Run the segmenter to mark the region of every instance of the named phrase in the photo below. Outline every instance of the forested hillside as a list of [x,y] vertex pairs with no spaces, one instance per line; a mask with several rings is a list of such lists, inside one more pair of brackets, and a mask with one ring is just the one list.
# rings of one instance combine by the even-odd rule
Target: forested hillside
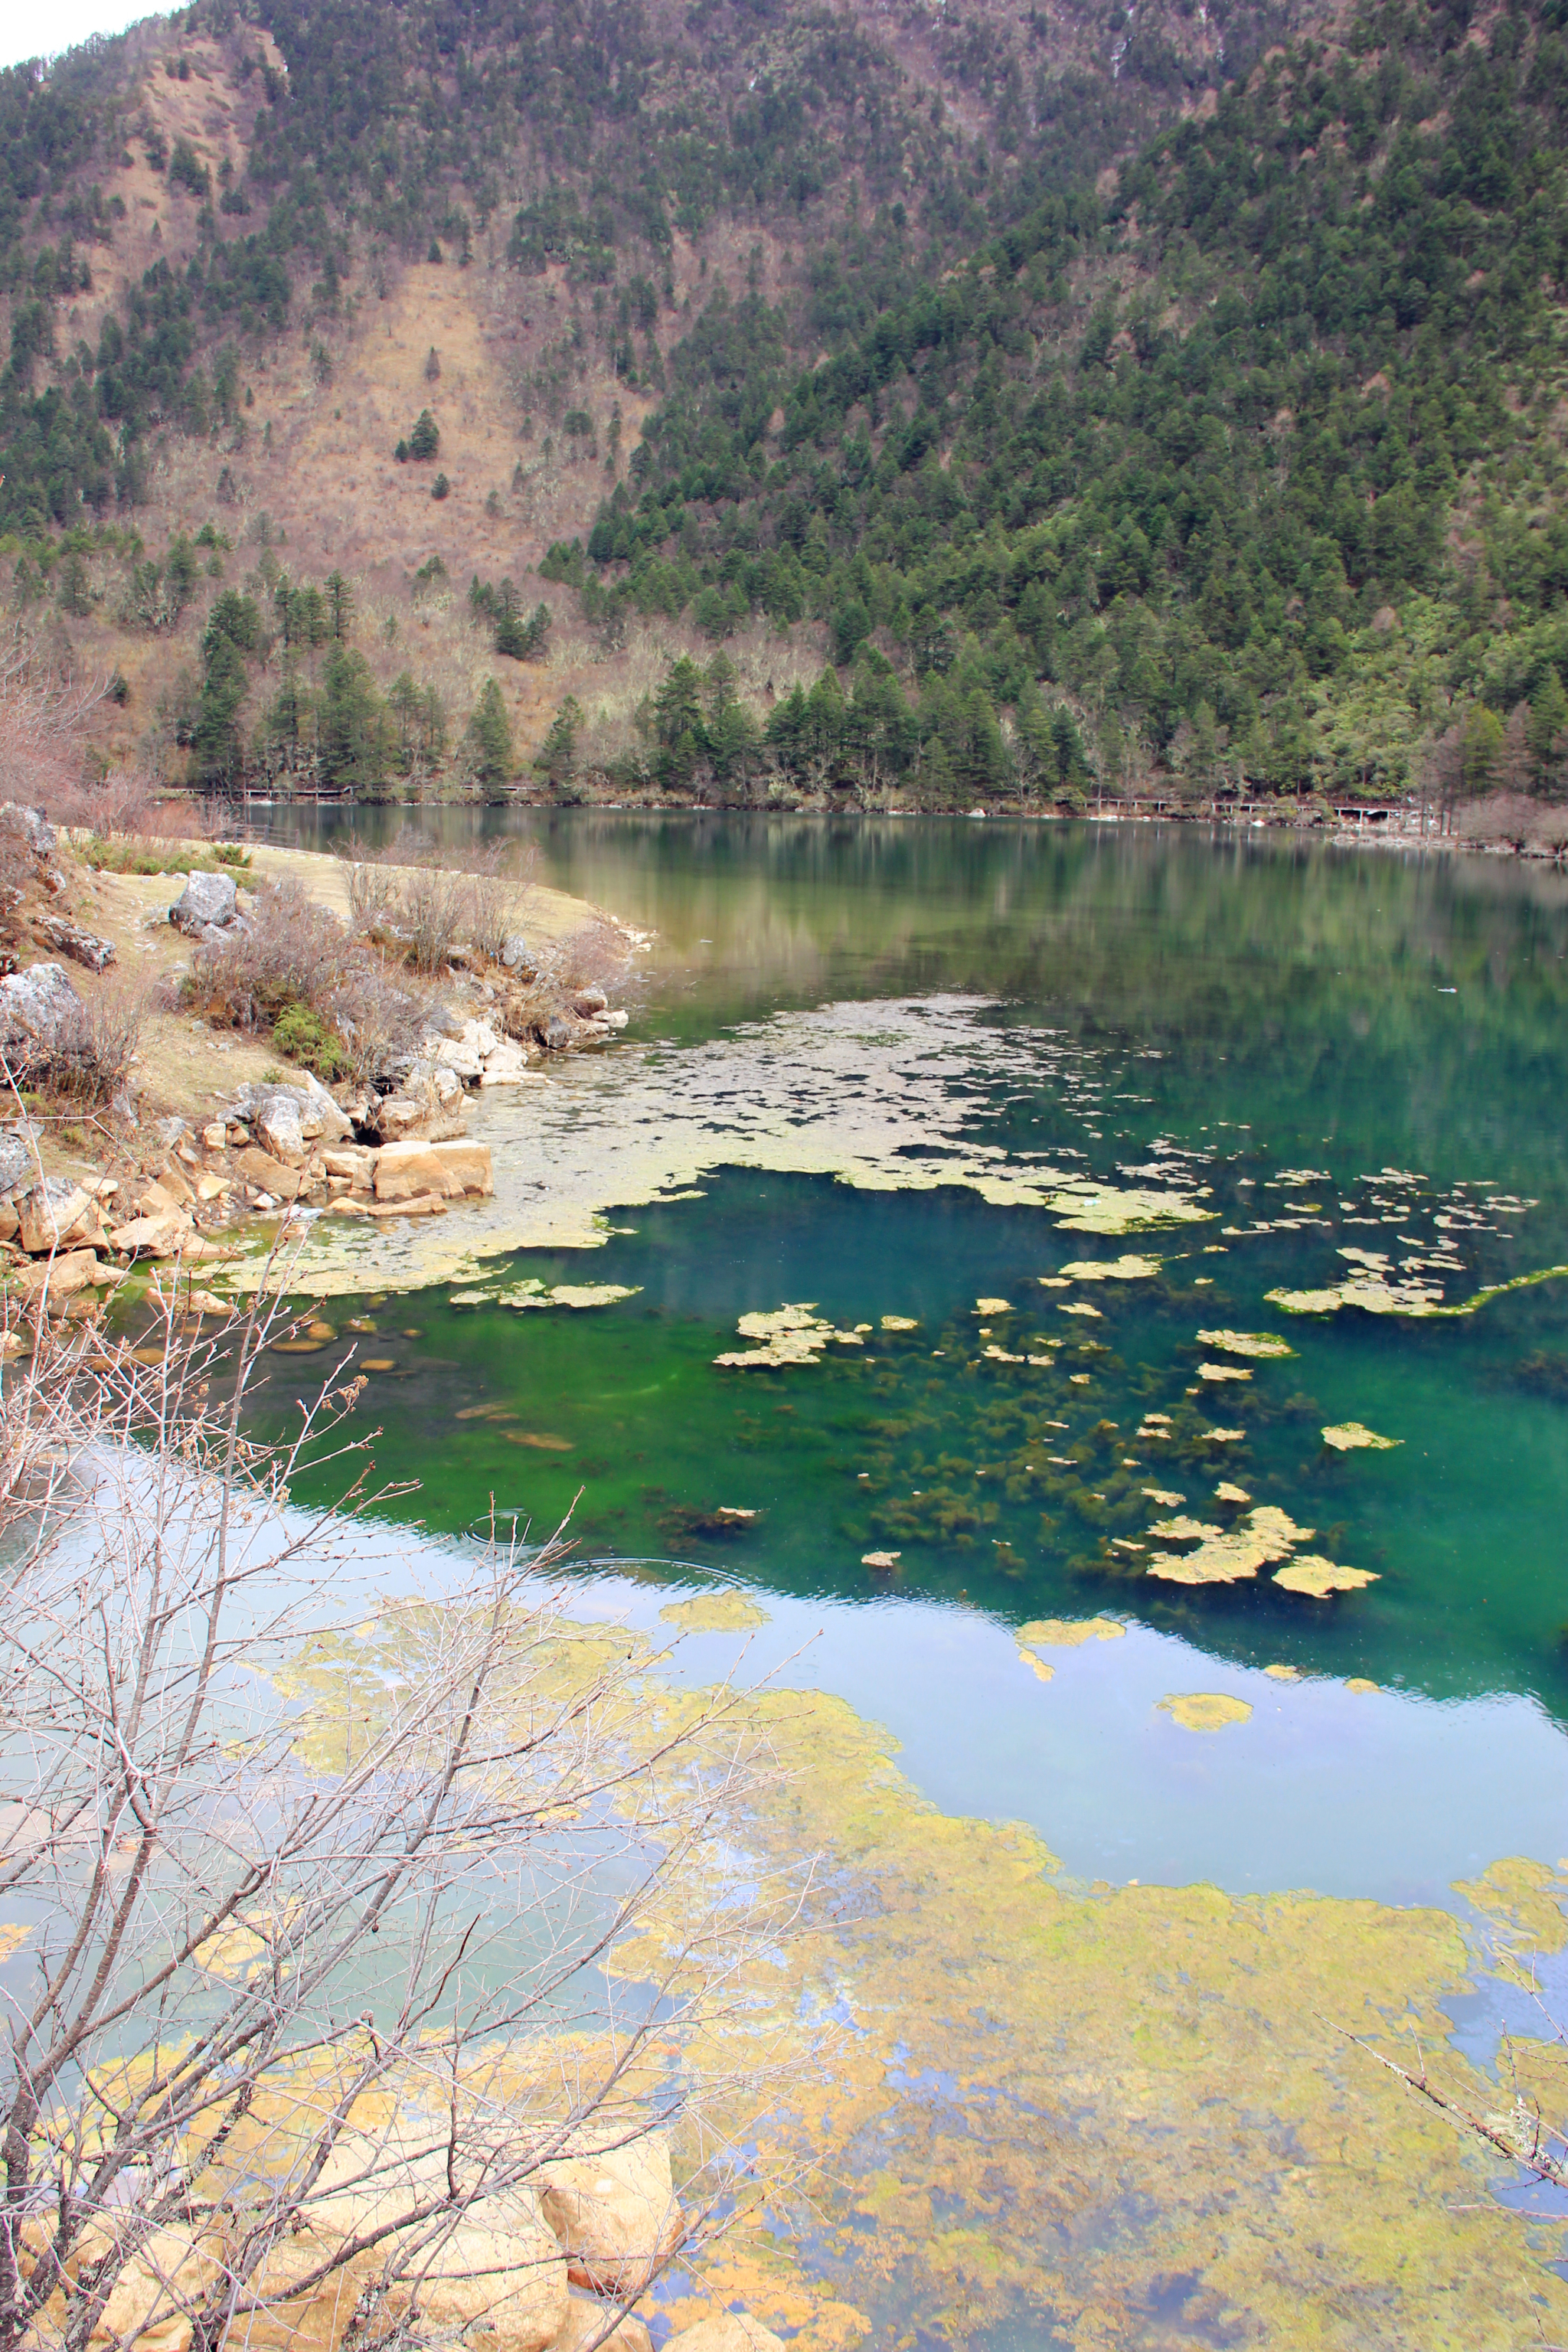
[[1168,798],[1510,789],[1568,795],[1568,527],[1561,514],[1568,7],[1560,0],[1480,12],[1463,0],[1345,7],[796,5],[786,0],[198,0],[195,7],[0,82],[0,269],[10,353],[0,384],[0,516],[12,621],[39,661],[103,675],[98,756],[199,786],[384,793],[437,790],[952,805],[1063,804],[1128,789]]

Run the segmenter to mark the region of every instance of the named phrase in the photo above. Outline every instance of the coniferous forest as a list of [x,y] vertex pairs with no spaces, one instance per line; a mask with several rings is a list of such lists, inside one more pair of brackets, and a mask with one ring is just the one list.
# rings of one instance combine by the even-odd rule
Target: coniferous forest
[[[973,5],[876,12],[771,0],[199,0],[189,9],[0,79],[0,276],[9,352],[0,383],[0,593],[33,656],[101,673],[100,762],[141,761],[164,783],[375,797],[437,792],[804,804],[1078,808],[1113,793],[1156,803],[1568,797],[1568,525],[1562,511],[1568,5],[1367,0],[1349,8]],[[438,288],[447,352],[402,334]]]

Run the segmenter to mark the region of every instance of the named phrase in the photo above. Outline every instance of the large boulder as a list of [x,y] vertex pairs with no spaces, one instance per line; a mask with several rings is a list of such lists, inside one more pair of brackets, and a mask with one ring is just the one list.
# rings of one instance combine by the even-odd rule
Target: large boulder
[[653,2133],[600,2154],[565,2158],[544,2167],[541,2172],[544,2213],[566,2254],[572,2283],[626,2301],[641,2294],[682,2241],[686,2224],[673,2188],[668,2144],[660,2134]]
[[[395,2321],[403,2321],[416,2337],[458,2338],[479,2352],[542,2352],[555,2340],[568,2315],[567,2266],[552,2234],[540,2219],[536,2200],[524,2190],[487,2200],[475,2216],[439,2235],[427,2252],[421,2242],[405,2274],[386,2294],[384,2308]],[[427,2224],[420,2240],[432,2234]]]
[[89,2339],[94,2347],[135,2343],[138,2352],[185,2352],[193,2338],[193,2316],[216,2283],[219,2268],[216,2247],[182,2226],[157,2229],[133,2260],[121,2271]]
[[[634,2313],[626,2313],[616,2318],[614,2308],[585,2294],[574,2291],[569,2294],[566,2317],[552,2347],[552,2352],[588,2352],[588,2347],[600,2347],[603,2352],[651,2352],[651,2338],[646,2324]],[[605,2332],[613,2318],[616,2324]]]
[[714,2314],[668,2339],[663,2352],[786,2352],[783,2339],[749,2315],[726,2311]]
[[37,1165],[28,1135],[19,1127],[0,1128],[0,1199],[9,1195],[35,1171]]
[[64,919],[47,913],[34,918],[33,929],[41,943],[67,955],[94,972],[100,972],[117,959],[113,943]]
[[100,1228],[100,1213],[94,1197],[68,1180],[54,1178],[37,1182],[19,1203],[19,1240],[24,1250],[35,1255],[96,1239]]
[[237,1093],[231,1117],[245,1124],[272,1156],[289,1167],[303,1164],[309,1145],[321,1139],[335,1144],[352,1136],[353,1123],[325,1087],[311,1073],[301,1071],[282,1081],[248,1085]]
[[300,1099],[280,1089],[251,1116],[252,1131],[265,1151],[291,1170],[302,1167],[308,1156],[308,1146],[303,1131]]
[[82,1002],[59,964],[46,961],[0,980],[0,1043],[8,1046],[18,1041],[26,1047],[52,1045],[63,1027],[80,1016]]
[[91,1246],[68,1250],[58,1255],[30,1260],[16,1268],[14,1278],[23,1294],[32,1296],[47,1288],[52,1298],[65,1298],[102,1278],[95,1250]]
[[170,910],[169,919],[176,929],[187,934],[198,936],[209,928],[224,929],[234,922],[237,911],[236,884],[231,873],[194,871],[188,875],[184,890]]
[[20,835],[29,851],[43,863],[53,857],[57,845],[57,830],[47,823],[40,810],[10,801],[0,803],[0,828]]
[[487,1198],[494,1191],[492,1160],[489,1146],[465,1139],[450,1139],[435,1142],[428,1148],[446,1172],[449,1181],[455,1180],[463,1194]]
[[374,1172],[374,1190],[377,1202],[398,1203],[430,1195],[444,1198],[461,1198],[466,1191],[462,1174],[447,1169],[438,1153],[453,1149],[452,1145],[436,1146],[412,1139],[386,1144],[377,1155]]

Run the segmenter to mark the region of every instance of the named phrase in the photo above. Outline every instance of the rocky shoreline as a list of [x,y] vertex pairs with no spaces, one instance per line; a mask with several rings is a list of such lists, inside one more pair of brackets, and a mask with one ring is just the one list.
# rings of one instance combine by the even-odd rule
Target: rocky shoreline
[[[102,1311],[103,1294],[139,1271],[176,1261],[182,1274],[208,1286],[302,1212],[367,1220],[431,1217],[494,1192],[489,1148],[463,1132],[469,1100],[494,1087],[538,1086],[562,1056],[610,1044],[628,1021],[598,986],[545,987],[522,933],[509,937],[495,961],[460,945],[429,992],[424,1032],[378,1066],[374,1080],[329,1087],[308,1069],[275,1066],[226,1087],[198,1086],[195,1110],[171,1110],[132,1075],[91,1122],[39,1108],[56,1071],[92,1045],[95,1002],[89,989],[121,961],[117,943],[77,919],[85,879],[67,844],[35,811],[0,805],[0,838],[10,856],[5,903],[14,941],[0,984],[0,1049],[16,1117],[0,1127],[0,1281],[32,1318],[84,1319]],[[201,950],[243,937],[257,902],[244,874],[194,866],[167,878],[172,903],[140,922]],[[195,1014],[177,1015],[190,1054],[232,1055],[235,1046]],[[203,1311],[228,1305],[206,1287],[190,1294]],[[184,968],[174,965],[161,975],[167,993]],[[60,1151],[62,1129],[77,1137],[77,1152]],[[56,951],[25,962],[27,945]],[[80,988],[61,956],[88,976]]]

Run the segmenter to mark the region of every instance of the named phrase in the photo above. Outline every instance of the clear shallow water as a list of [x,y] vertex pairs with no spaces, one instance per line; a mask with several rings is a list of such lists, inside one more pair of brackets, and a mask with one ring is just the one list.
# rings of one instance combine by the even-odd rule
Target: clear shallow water
[[[627,1045],[566,1072],[549,1101],[488,1098],[474,1123],[496,1150],[499,1219],[561,1171],[598,1216],[597,1248],[514,1251],[464,1282],[364,1308],[383,1467],[421,1479],[420,1511],[434,1530],[470,1531],[490,1501],[543,1528],[574,1506],[584,1569],[637,1562],[621,1605],[684,1570],[741,1580],[772,1611],[758,1654],[825,1629],[794,1675],[838,1691],[900,1735],[910,1775],[949,1811],[1031,1820],[1074,1874],[1426,1897],[1500,1853],[1563,1851],[1568,1715],[1568,1282],[1520,1290],[1457,1322],[1281,1316],[1265,1294],[1342,1278],[1346,1245],[1403,1257],[1458,1252],[1446,1297],[1567,1258],[1568,884],[1513,867],[1110,830],[502,814],[541,841],[544,876],[660,934]],[[1376,1574],[1369,1587],[1318,1601],[1258,1580],[1192,1590],[1147,1576],[1151,1485],[1206,1520],[1222,1478],[1316,1530],[1308,1549]],[[1016,1192],[1041,1162],[1126,1188],[1126,1169],[1174,1168],[1213,1220],[1122,1238],[1073,1231]],[[801,1011],[957,992],[975,1000],[934,1059],[835,1053],[826,1092],[856,1098],[850,1133],[822,1118],[824,1045]],[[740,1316],[804,1299],[843,1329],[895,1313],[920,1326],[784,1371],[718,1370]],[[637,1295],[592,1314],[448,1304],[452,1291],[522,1280],[624,1284]],[[1012,1627],[1103,1611],[1130,1626],[1122,1640],[1053,1652],[1049,1684],[1016,1657]],[[1205,1390],[1200,1328],[1279,1331],[1298,1353]],[[626,1143],[628,1117],[685,1116],[698,1098],[701,1168]],[[1247,1699],[1253,1717],[1212,1736],[1184,1731],[1154,1702],[1206,1689]],[[1134,1250],[1163,1259],[1157,1278],[1041,1289],[1058,1266]],[[1327,1454],[1321,1427],[1353,1418],[1401,1442],[1393,1453]],[[965,1185],[905,1190],[935,1139],[970,1157]],[[1441,1228],[1462,1185],[1536,1203]],[[321,1359],[277,1359],[274,1391],[327,1369]],[[1048,1368],[985,1358],[984,1346],[1055,1357]],[[1172,1440],[1137,1437],[1147,1412],[1173,1415]],[[860,1564],[873,1548],[900,1552],[891,1580]],[[976,1157],[1005,1181],[992,1200],[973,1189]],[[450,832],[493,813],[423,812]],[[833,1181],[837,1148],[865,1187]]]

